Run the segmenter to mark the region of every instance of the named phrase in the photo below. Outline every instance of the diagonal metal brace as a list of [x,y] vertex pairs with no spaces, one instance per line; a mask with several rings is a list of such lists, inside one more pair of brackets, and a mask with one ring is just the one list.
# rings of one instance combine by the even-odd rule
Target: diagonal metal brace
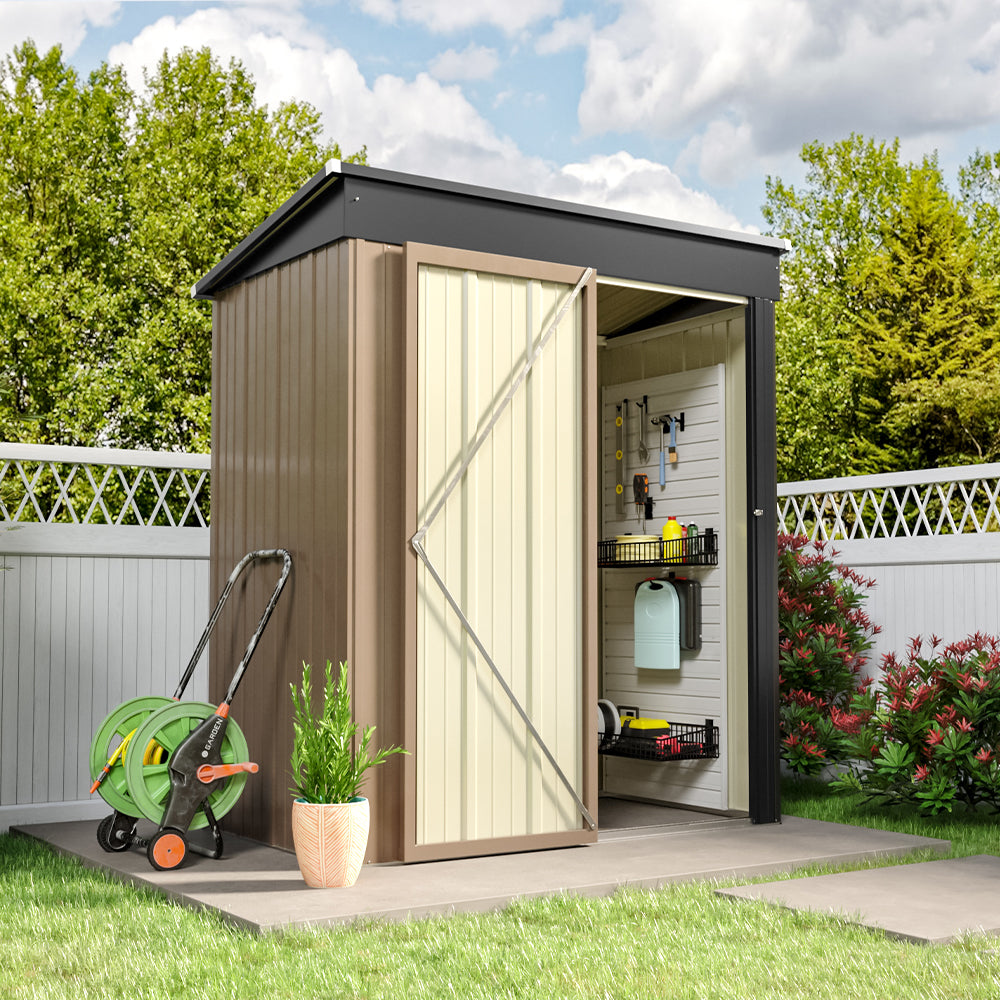
[[410,541],[411,546],[437,585],[539,747],[576,804],[589,829],[596,830],[596,823],[580,796],[544,741],[528,714],[520,703],[470,622],[428,556],[423,546],[423,541],[430,527],[463,477],[522,383],[538,359],[556,329],[591,277],[593,269],[587,268],[545,332],[531,356],[524,364],[486,426],[477,438],[464,460],[453,476],[445,490]]

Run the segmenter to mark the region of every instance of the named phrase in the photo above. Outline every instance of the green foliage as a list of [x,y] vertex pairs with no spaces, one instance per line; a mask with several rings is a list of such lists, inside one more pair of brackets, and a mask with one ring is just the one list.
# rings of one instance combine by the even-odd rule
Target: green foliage
[[372,755],[369,748],[375,726],[364,727],[356,752],[354,746],[359,728],[353,719],[346,663],[341,661],[338,680],[334,680],[332,663],[328,660],[326,664],[321,713],[314,715],[311,665],[303,663],[301,688],[290,685],[294,716],[294,738],[291,762],[294,783],[291,790],[296,797],[311,803],[346,803],[358,796],[366,772],[393,754],[408,752],[398,747],[381,748]]
[[130,214],[126,198],[128,178],[128,122],[135,103],[119,69],[100,68],[82,85],[74,70],[63,63],[59,48],[41,55],[29,41],[0,64],[0,261],[0,439],[67,443],[82,440],[79,398],[107,366],[116,337],[129,310],[130,296],[119,277],[128,272]]
[[[998,353],[997,308],[1000,287],[977,272],[978,249],[957,203],[946,193],[939,170],[932,164],[911,170],[898,206],[883,220],[881,247],[860,266],[856,280],[866,307],[858,314],[851,342],[856,375],[859,429],[855,436],[858,470],[872,472],[955,463],[955,454],[934,449],[933,445],[947,443],[945,435],[925,435],[924,429],[935,430],[930,403],[946,380],[957,394],[970,378],[980,390],[982,375],[993,375]],[[978,414],[966,407],[968,425],[978,430]],[[894,412],[903,397],[908,400],[905,415]]]
[[983,804],[1000,811],[1000,638],[977,634],[938,650],[941,641],[932,636],[930,655],[922,655],[924,644],[919,637],[911,641],[905,662],[891,654],[885,658],[881,690],[858,691],[852,700],[851,710],[863,723],[845,735],[852,762],[850,771],[832,784],[838,791],[861,791],[876,803],[911,803],[928,815],[951,811],[959,801],[971,808]]
[[772,234],[788,239],[792,251],[781,260],[782,298],[776,311],[778,452],[779,478],[786,481],[843,474],[852,467],[855,402],[848,344],[853,330],[852,318],[863,309],[855,279],[860,266],[879,247],[881,222],[898,204],[906,172],[899,160],[899,143],[878,143],[853,133],[849,138],[827,146],[816,141],[803,146],[801,158],[808,168],[805,184],[800,191],[776,177],[767,177],[763,214]]
[[986,152],[978,150],[970,158],[967,164],[959,170],[959,181],[961,202],[978,247],[982,271],[986,274],[1000,275],[1000,152]]
[[803,536],[779,535],[779,709],[782,758],[794,772],[813,775],[829,764],[844,761],[848,743],[845,732],[863,720],[851,718],[847,709],[856,692],[867,690],[870,681],[861,676],[872,637],[880,631],[862,610],[865,588],[872,585],[846,566],[834,564],[821,542],[811,543]]
[[781,480],[959,464],[1000,458],[998,431],[1000,400],[996,377],[1000,244],[989,225],[997,222],[1000,190],[993,158],[974,159],[963,175],[963,191],[976,202],[966,205],[949,194],[933,156],[917,164],[900,164],[898,143],[880,144],[854,135],[833,145],[806,144],[801,157],[810,169],[801,191],[769,177],[764,215],[774,234],[788,238],[793,248],[782,264],[783,300],[777,308],[778,454]]
[[[253,79],[236,60],[224,67],[205,49],[162,57],[140,94],[131,93],[120,68],[103,66],[82,82],[55,47],[42,56],[29,40],[0,65],[0,252],[0,438],[49,443],[208,450],[210,431],[211,305],[190,299],[190,287],[330,157],[342,157],[339,147],[322,143],[318,112],[306,103],[292,102],[271,110],[257,103]],[[347,159],[364,161],[364,150]]]

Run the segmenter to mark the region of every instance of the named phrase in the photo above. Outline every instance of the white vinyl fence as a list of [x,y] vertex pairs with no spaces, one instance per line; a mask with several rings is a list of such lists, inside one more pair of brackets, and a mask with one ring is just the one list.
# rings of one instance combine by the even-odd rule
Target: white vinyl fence
[[[110,810],[97,795],[89,797],[88,755],[92,736],[107,713],[122,701],[141,695],[172,695],[210,613],[208,499],[210,456],[7,444],[0,444],[0,832],[14,824],[100,817]],[[207,652],[184,696],[204,700],[207,694]]]
[[[210,614],[208,500],[210,456],[0,444],[0,832],[12,824],[100,817],[108,807],[89,798],[88,754],[92,736],[106,714],[120,702],[139,695],[172,693]],[[877,581],[867,601],[868,614],[884,628],[871,657],[874,665],[890,650],[902,653],[911,636],[936,634],[949,642],[978,630],[1000,633],[1000,464],[784,484],[778,486],[778,530],[828,541],[839,553],[839,560]],[[203,700],[207,697],[207,653],[185,696]]]
[[936,635],[949,643],[977,631],[1000,633],[1000,463],[912,472],[781,484],[778,488],[778,531],[825,540],[839,553],[838,561],[877,581],[866,602],[866,613],[883,628],[871,652],[871,664],[877,666],[887,651],[903,655],[911,637]]

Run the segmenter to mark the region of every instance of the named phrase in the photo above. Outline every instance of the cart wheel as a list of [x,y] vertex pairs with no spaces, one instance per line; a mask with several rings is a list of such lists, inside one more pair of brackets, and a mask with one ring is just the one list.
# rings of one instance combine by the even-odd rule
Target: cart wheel
[[[166,760],[146,764],[140,754],[126,754],[125,773],[129,794],[142,815],[158,824],[162,822],[171,785],[168,767],[169,756],[200,723],[215,713],[217,706],[199,702],[170,702],[149,716],[140,726],[133,739],[138,745],[146,747],[151,740],[166,750]],[[209,805],[217,818],[224,816],[237,802],[247,779],[247,774],[243,771],[224,780],[208,797]],[[231,717],[221,747],[221,755],[223,763],[235,763],[248,761],[249,752],[245,736]],[[201,829],[209,823],[203,811],[198,809],[188,829]]]
[[[169,698],[158,696],[144,696],[126,701],[113,710],[101,723],[91,743],[89,763],[91,780],[96,780],[109,760],[125,739],[155,711],[174,702]],[[115,810],[129,816],[137,817],[143,814],[134,802],[128,790],[123,761],[120,756],[98,788],[100,796]],[[128,757],[128,747],[124,756]]]
[[186,839],[181,831],[168,827],[158,831],[149,842],[147,848],[147,857],[152,866],[158,870],[170,870],[178,867],[183,861],[187,852]]
[[107,852],[121,852],[130,848],[135,827],[135,822],[133,817],[116,813],[106,817],[100,821],[97,830],[97,839],[100,847]]

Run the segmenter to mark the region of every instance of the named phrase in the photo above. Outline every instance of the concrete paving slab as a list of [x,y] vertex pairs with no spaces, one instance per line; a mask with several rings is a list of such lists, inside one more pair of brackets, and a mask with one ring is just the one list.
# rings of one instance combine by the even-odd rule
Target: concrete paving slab
[[980,855],[743,886],[716,890],[718,894],[738,899],[760,900],[798,910],[810,910],[837,916],[873,929],[879,929],[894,937],[921,943],[947,943],[964,934],[1000,935],[1000,856]]
[[594,896],[609,894],[622,886],[654,888],[680,881],[765,875],[789,871],[814,862],[840,864],[872,858],[904,855],[927,848],[944,854],[950,847],[946,841],[789,817],[780,824],[754,826],[744,818],[704,817],[701,822],[648,829],[621,830],[591,846],[408,865],[368,865],[355,886],[347,889],[309,889],[300,878],[294,855],[227,833],[225,856],[219,861],[192,855],[181,868],[167,872],[154,871],[140,849],[108,854],[97,845],[93,821],[25,826],[13,829],[124,880],[155,889],[188,906],[215,909],[232,923],[258,931],[331,926],[367,918],[390,920],[499,909],[514,899],[566,892]]

